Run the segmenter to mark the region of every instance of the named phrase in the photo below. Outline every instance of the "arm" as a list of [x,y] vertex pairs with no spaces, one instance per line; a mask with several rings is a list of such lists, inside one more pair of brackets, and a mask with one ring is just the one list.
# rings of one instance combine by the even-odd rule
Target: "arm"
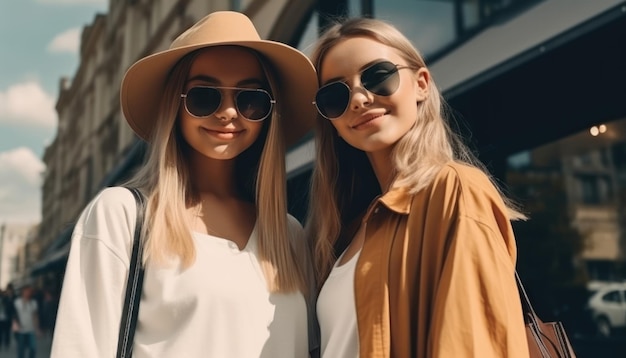
[[494,357],[525,358],[529,356],[519,295],[514,278],[515,262],[514,239],[507,220],[506,230],[501,231],[494,220],[483,221],[473,216],[460,215],[448,236],[449,246],[444,259],[439,286],[436,291],[434,303],[435,307],[431,324],[429,357]]
[[73,232],[71,246],[59,304],[58,312],[51,353],[51,357],[114,357],[116,349],[129,261],[136,209],[134,199],[128,190],[121,188],[109,188],[100,193],[86,208],[81,215]]

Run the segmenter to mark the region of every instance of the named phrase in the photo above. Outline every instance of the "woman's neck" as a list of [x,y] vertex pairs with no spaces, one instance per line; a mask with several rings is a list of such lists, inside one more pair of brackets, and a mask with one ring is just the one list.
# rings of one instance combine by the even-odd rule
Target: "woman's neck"
[[199,196],[205,193],[209,193],[218,196],[228,197],[237,196],[237,188],[235,174],[235,159],[229,160],[218,160],[201,156],[192,156],[190,163],[190,180],[194,189]]
[[391,150],[383,150],[385,151],[370,152],[366,153],[367,155],[373,170],[379,183],[380,187],[382,193],[386,192],[390,187],[395,177],[395,163],[391,155]]

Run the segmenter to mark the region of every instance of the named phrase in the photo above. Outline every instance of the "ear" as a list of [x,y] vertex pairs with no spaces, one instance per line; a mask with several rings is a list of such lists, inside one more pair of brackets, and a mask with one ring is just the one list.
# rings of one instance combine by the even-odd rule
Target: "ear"
[[415,71],[414,74],[415,83],[414,87],[416,99],[416,102],[421,102],[425,100],[429,95],[430,81],[431,79],[430,74],[424,66]]

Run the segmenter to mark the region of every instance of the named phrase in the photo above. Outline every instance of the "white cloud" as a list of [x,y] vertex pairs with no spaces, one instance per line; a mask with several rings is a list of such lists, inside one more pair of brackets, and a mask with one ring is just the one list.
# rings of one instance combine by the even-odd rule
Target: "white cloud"
[[48,51],[55,53],[61,53],[65,52],[68,53],[77,54],[80,46],[81,28],[73,28],[56,36],[48,46]]
[[29,149],[24,147],[20,147],[6,152],[0,152],[0,222],[33,222],[40,221],[41,217],[41,191],[42,175],[45,169],[44,163]]
[[29,80],[29,81],[13,85],[5,91],[0,91],[0,124],[4,122],[36,124],[51,127],[56,126],[57,115],[55,109],[55,98],[51,95],[45,92],[40,83]]

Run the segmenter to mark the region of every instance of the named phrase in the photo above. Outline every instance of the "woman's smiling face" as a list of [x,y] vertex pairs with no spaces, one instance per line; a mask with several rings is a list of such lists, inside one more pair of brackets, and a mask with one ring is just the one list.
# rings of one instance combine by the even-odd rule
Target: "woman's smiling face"
[[[264,122],[268,120],[255,122],[244,119],[235,106],[234,97],[237,90],[221,90],[221,102],[215,112],[206,117],[199,118],[190,115],[182,102],[179,112],[180,128],[185,141],[198,153],[210,158],[226,160],[235,158],[254,143],[261,131]],[[261,65],[258,60],[250,51],[232,46],[219,46],[203,50],[195,59],[190,70],[184,92],[196,86],[209,86],[251,88],[259,89],[266,82]]]
[[[320,67],[321,86],[336,81],[344,81],[351,89],[348,107],[342,115],[331,121],[341,137],[352,146],[369,153],[391,150],[397,141],[407,133],[417,120],[417,103],[423,101],[427,94],[428,72],[424,69],[409,69],[407,63],[395,49],[370,38],[364,37],[353,37],[342,41],[326,52]],[[388,96],[375,95],[363,87],[360,77],[363,70],[380,61],[388,61],[398,66],[399,85],[396,91]]]

